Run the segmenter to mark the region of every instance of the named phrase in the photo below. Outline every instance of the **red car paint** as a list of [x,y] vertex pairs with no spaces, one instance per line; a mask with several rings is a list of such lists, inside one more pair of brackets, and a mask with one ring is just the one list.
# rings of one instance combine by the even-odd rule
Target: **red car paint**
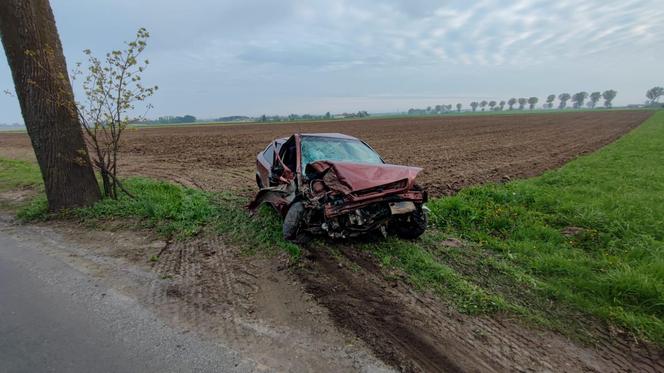
[[[387,164],[374,164],[321,160],[310,163],[302,171],[301,139],[307,136],[337,138],[356,141],[361,141],[348,135],[324,133],[325,134],[296,134],[290,137],[275,140],[258,155],[256,162],[257,167],[256,178],[260,191],[249,206],[253,210],[263,203],[269,203],[283,215],[287,213],[291,204],[295,201],[303,201],[308,207],[317,209],[322,212],[322,219],[335,219],[345,214],[360,213],[360,209],[381,203],[412,202],[419,206],[426,202],[426,192],[416,187],[414,180],[422,168]],[[311,185],[314,181],[322,184],[315,188]],[[318,193],[317,188],[326,192]],[[373,151],[369,145],[362,142],[366,146]],[[308,176],[315,175],[310,181]]]
[[362,191],[398,181],[405,181],[403,188],[408,188],[412,185],[416,176],[423,169],[415,167],[386,164],[381,165],[331,161],[317,161],[308,166],[320,172],[331,168],[337,176],[340,182],[344,184],[350,191]]
[[426,199],[423,191],[412,191],[415,178],[422,169],[417,167],[402,166],[388,164],[378,165],[343,162],[319,161],[306,166],[320,173],[334,175],[335,180],[325,180],[328,187],[344,195],[344,204],[339,206],[325,204],[325,216],[333,217],[378,201],[388,196],[397,196],[400,200],[421,203]]

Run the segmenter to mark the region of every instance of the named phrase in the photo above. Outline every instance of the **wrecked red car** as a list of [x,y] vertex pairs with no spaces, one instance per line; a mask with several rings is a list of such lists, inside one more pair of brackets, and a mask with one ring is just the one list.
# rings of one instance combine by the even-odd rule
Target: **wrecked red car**
[[421,168],[388,164],[366,143],[354,137],[336,133],[316,133],[312,134],[296,134],[290,137],[275,140],[257,155],[256,181],[260,190],[249,206],[253,211],[262,203],[269,203],[284,217],[283,234],[285,239],[303,243],[316,234],[325,234],[334,238],[354,237],[371,232],[393,233],[402,238],[413,239],[418,237],[425,231],[427,224],[427,210],[424,204],[427,200],[427,193],[414,182]]

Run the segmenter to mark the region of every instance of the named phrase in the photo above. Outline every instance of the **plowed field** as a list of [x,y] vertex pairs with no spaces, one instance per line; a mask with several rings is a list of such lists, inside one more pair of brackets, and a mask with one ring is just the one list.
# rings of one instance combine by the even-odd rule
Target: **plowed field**
[[[126,174],[138,174],[172,180],[188,186],[194,186],[209,190],[231,190],[249,195],[255,188],[255,156],[274,138],[288,136],[295,132],[340,132],[358,137],[368,142],[390,163],[414,165],[424,168],[419,181],[434,195],[451,194],[466,185],[534,176],[611,142],[645,120],[652,113],[645,111],[614,111],[482,116],[453,116],[321,122],[305,122],[274,124],[217,125],[145,128],[128,131],[123,145],[120,169]],[[15,157],[30,154],[29,143],[26,134],[0,134],[0,156]]]

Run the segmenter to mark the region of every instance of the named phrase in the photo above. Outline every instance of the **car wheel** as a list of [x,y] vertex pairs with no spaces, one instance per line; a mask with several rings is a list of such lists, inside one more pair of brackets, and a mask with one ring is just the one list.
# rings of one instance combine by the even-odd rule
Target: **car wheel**
[[283,222],[283,235],[284,239],[300,244],[308,243],[311,239],[311,235],[309,233],[302,230],[302,222],[305,212],[305,206],[300,202],[295,202],[290,207]]
[[394,220],[390,224],[393,232],[399,237],[403,239],[416,239],[424,233],[427,227],[428,221],[427,215],[423,210],[421,206],[417,206],[417,209],[413,212],[403,217],[400,217]]

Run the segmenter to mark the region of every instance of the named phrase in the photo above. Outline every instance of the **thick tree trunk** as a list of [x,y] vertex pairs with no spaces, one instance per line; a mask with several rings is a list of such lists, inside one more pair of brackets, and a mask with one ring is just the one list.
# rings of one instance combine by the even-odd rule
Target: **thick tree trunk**
[[53,14],[48,0],[0,0],[0,35],[12,73],[17,95],[28,132],[43,176],[50,211],[89,205],[100,199],[100,192],[93,171],[77,113],[73,109],[73,93],[67,71],[66,65]]

